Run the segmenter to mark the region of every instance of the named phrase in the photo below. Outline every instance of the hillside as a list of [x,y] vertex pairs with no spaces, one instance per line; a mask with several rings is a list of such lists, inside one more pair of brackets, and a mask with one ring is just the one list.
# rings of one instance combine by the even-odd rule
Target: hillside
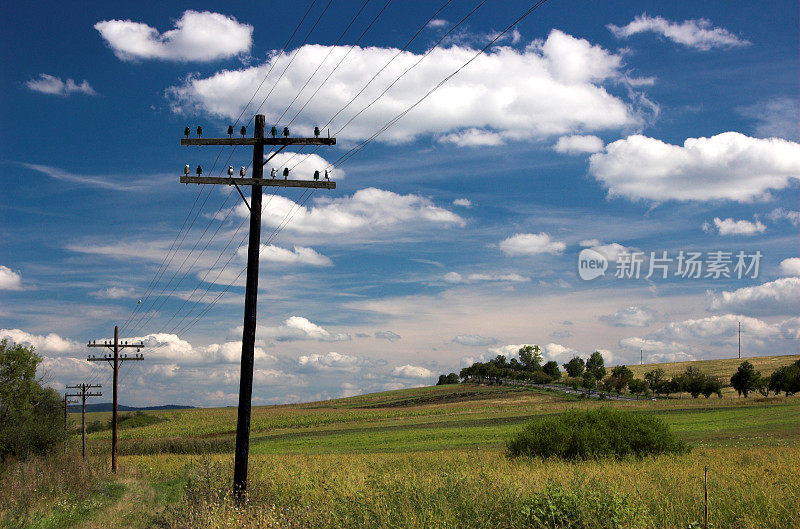
[[698,367],[707,374],[721,378],[724,384],[728,384],[730,378],[736,371],[742,362],[749,361],[763,376],[768,376],[778,368],[792,363],[797,360],[800,356],[796,355],[776,355],[774,356],[763,356],[753,357],[706,360],[666,363],[658,363],[628,366],[633,372],[635,377],[642,378],[646,372],[659,368],[663,369],[667,377],[672,377],[685,371],[690,365]]

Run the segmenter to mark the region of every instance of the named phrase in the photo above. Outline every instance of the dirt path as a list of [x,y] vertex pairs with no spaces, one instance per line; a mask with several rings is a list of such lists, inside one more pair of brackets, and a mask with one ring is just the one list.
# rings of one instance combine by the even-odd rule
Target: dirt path
[[125,491],[121,499],[94,515],[86,522],[78,527],[82,529],[140,528],[148,527],[152,519],[152,514],[155,507],[155,492],[152,486],[145,481],[130,477],[126,477],[116,481],[125,487]]

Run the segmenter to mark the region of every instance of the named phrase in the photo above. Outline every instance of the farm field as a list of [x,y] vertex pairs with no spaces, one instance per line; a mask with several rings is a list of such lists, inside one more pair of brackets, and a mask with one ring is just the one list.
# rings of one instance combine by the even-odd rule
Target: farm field
[[[520,387],[458,384],[401,390],[322,402],[254,408],[251,438],[250,507],[236,510],[225,493],[230,485],[236,409],[226,408],[149,412],[167,420],[147,426],[120,430],[120,472],[116,477],[99,468],[92,479],[106,488],[88,487],[83,498],[70,497],[69,488],[53,493],[56,500],[28,507],[36,527],[541,527],[531,520],[531,501],[546,492],[567,502],[587,497],[623,513],[628,527],[683,527],[702,518],[703,467],[708,467],[711,519],[715,527],[797,527],[800,487],[799,397],[681,398],[633,402],[586,400],[560,393]],[[584,409],[606,406],[659,416],[693,448],[689,454],[649,457],[642,460],[567,462],[556,460],[508,460],[503,444],[530,419],[574,408]],[[89,435],[89,446],[95,466],[107,463],[110,433],[106,429]],[[2,527],[14,527],[11,518],[2,518]],[[52,516],[65,508],[71,516]],[[582,527],[608,527],[587,522]],[[85,507],[74,514],[75,502]],[[795,357],[782,357],[785,364]]]

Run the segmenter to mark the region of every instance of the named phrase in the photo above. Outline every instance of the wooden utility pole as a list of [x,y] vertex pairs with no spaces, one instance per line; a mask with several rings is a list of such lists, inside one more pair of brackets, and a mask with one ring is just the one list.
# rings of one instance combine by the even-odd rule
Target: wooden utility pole
[[94,341],[87,344],[87,347],[106,347],[113,351],[113,354],[109,354],[99,357],[91,355],[86,359],[89,361],[107,361],[113,370],[112,411],[112,471],[116,473],[117,465],[116,459],[117,439],[118,391],[118,373],[120,365],[125,361],[142,361],[144,357],[140,354],[135,354],[131,356],[126,354],[121,356],[119,353],[120,349],[133,348],[135,347],[138,353],[140,349],[145,347],[143,343],[128,344],[128,341],[119,341],[119,333],[118,326],[114,326],[114,338],[112,342],[108,341],[99,344]]
[[89,397],[102,396],[102,393],[98,392],[91,392],[90,389],[95,388],[100,388],[103,386],[82,383],[82,384],[71,386],[66,386],[67,389],[79,389],[81,393],[70,394],[67,396],[76,397],[80,397],[82,401],[81,420],[82,442],[82,458],[86,460],[86,424],[85,420],[86,406],[86,399]]
[[739,320],[738,325],[738,358],[741,359],[741,323]]
[[[258,277],[263,186],[308,188],[319,189],[335,189],[336,183],[327,179],[320,180],[318,170],[314,180],[288,180],[288,168],[283,170],[282,178],[263,178],[263,166],[289,145],[335,145],[335,138],[320,138],[317,127],[313,138],[290,138],[288,128],[283,128],[283,137],[278,136],[276,127],[271,128],[271,137],[265,137],[265,115],[256,115],[254,137],[245,138],[246,129],[242,127],[241,138],[199,138],[202,129],[198,128],[198,138],[189,138],[188,127],[185,131],[186,138],[181,139],[181,145],[189,146],[228,145],[253,146],[252,178],[244,178],[244,167],[237,178],[232,178],[232,167],[228,171],[228,177],[202,177],[201,167],[197,167],[197,176],[188,176],[188,165],[179,181],[183,183],[235,185],[250,212],[247,269],[242,346],[240,387],[237,421],[233,485],[234,495],[239,499],[246,493],[248,464],[252,390],[254,363],[254,347],[256,330]],[[246,200],[238,185],[251,185],[250,205]],[[279,146],[277,150],[265,160],[264,145]]]

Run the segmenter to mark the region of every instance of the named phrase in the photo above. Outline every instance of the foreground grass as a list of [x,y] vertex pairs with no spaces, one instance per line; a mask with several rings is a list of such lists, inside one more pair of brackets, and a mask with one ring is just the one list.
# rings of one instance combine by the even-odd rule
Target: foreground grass
[[[711,518],[716,528],[784,528],[797,526],[800,476],[796,463],[800,455],[798,447],[740,449],[731,447],[697,449],[690,455],[652,457],[641,460],[606,460],[575,463],[537,459],[511,461],[500,451],[465,451],[351,455],[344,459],[335,455],[261,455],[251,459],[251,504],[247,513],[237,513],[232,503],[226,504],[224,493],[229,487],[232,463],[229,455],[203,459],[186,456],[128,457],[126,463],[150,472],[153,477],[192,475],[191,501],[166,514],[166,526],[179,527],[190,518],[197,527],[217,527],[227,520],[236,526],[265,527],[275,523],[283,527],[503,528],[541,526],[530,520],[525,507],[548,487],[556,487],[580,498],[591,492],[623,498],[635,509],[627,527],[680,528],[703,517],[703,467],[709,466],[709,495]],[[586,527],[603,527],[603,520]]]
[[[74,498],[67,486],[75,469],[49,462],[50,481],[44,466],[36,472],[43,478],[28,485],[3,473],[0,491],[21,490],[10,500],[0,492],[0,527],[82,527],[274,527],[349,528],[380,527],[407,528],[582,527],[683,528],[702,517],[702,479],[704,466],[708,466],[711,520],[717,528],[798,528],[800,487],[798,397],[682,399],[634,402],[599,402],[519,387],[458,385],[398,391],[311,404],[254,408],[251,446],[250,503],[243,509],[229,498],[235,408],[157,412],[166,421],[120,432],[120,474],[108,482],[105,474],[94,481],[121,486],[105,495],[86,480]],[[692,445],[692,453],[634,459],[575,462],[535,459],[511,460],[504,455],[504,444],[526,421],[571,409],[593,409],[604,406],[660,416],[678,436]],[[104,457],[108,449],[107,431],[90,435],[93,458]],[[27,501],[27,518],[9,518],[6,506]],[[68,516],[45,518],[46,513],[75,512]],[[559,519],[548,511],[555,504]]]

